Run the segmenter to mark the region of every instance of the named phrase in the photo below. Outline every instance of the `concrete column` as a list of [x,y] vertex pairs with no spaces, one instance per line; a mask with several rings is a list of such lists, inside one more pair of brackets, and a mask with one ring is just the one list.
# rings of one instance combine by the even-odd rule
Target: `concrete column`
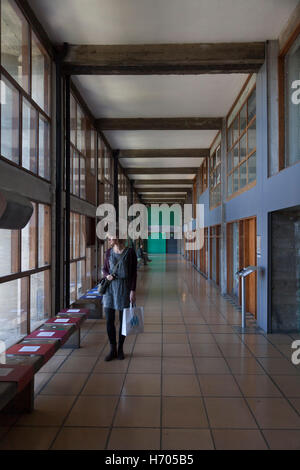
[[220,287],[222,295],[227,294],[227,253],[226,220],[226,191],[227,183],[226,185],[227,177],[226,170],[227,166],[226,163],[227,153],[226,151],[227,147],[226,124],[226,119],[224,118],[222,122],[221,137],[221,238],[220,242],[221,246],[220,265]]

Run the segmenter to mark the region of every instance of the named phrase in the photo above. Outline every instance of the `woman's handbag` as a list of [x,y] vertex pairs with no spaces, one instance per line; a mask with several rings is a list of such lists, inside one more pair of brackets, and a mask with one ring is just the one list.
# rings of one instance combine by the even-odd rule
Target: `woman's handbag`
[[[112,281],[108,280],[105,276],[105,278],[102,278],[98,286],[98,292],[100,295],[104,295],[106,293],[107,289]],[[117,270],[119,265],[124,258],[128,251],[128,247],[127,249],[125,249],[123,254],[115,265],[111,273],[112,276],[114,276]]]

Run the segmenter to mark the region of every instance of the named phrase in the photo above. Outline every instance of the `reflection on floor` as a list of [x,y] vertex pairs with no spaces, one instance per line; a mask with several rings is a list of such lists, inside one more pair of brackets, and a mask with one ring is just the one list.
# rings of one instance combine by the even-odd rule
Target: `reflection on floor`
[[78,350],[60,350],[36,376],[35,412],[10,421],[0,421],[0,449],[268,449],[300,449],[300,366],[294,366],[291,361],[291,343],[296,336],[283,335],[237,334],[234,325],[240,325],[240,312],[220,295],[216,287],[207,281],[179,256],[153,256],[153,262],[139,271],[138,288],[138,304],[145,306],[145,333],[127,338],[125,344],[126,359],[122,361],[103,362],[108,346],[104,320],[87,322],[82,332],[82,348]]

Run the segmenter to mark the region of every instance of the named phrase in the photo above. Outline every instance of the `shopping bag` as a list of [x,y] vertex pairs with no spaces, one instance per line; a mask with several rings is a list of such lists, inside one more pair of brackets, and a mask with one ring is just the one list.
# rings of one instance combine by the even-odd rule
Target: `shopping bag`
[[123,308],[122,331],[122,335],[126,336],[132,334],[136,334],[144,332],[144,314],[143,307],[137,307],[130,304],[129,308]]

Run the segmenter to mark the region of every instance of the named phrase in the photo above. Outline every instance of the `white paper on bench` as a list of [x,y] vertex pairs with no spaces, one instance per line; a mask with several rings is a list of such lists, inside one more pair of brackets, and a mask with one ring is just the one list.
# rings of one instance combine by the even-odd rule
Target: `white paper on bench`
[[62,319],[58,319],[54,320],[55,324],[56,322],[61,323],[65,323],[70,321],[70,319],[68,318],[64,319],[66,318]]
[[80,309],[69,309],[66,311],[71,313],[74,312],[72,313],[79,312],[80,312]]
[[86,298],[95,298],[98,296],[87,295]]
[[0,368],[0,376],[4,377],[10,374],[14,369],[12,368]]
[[39,350],[40,348],[40,346],[26,346],[22,347],[19,351],[20,352],[35,352]]
[[39,337],[50,337],[54,335],[56,333],[54,332],[42,332],[37,335]]

